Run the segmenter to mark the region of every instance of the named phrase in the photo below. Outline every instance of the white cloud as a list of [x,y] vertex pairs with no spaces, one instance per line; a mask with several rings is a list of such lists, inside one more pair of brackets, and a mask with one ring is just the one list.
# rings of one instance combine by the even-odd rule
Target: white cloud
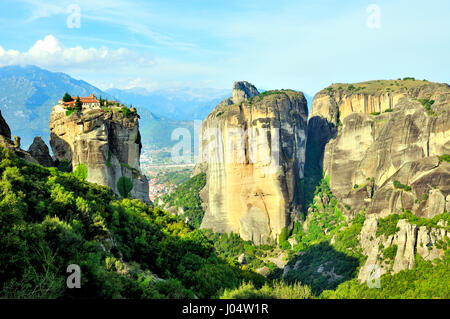
[[6,50],[0,45],[0,66],[11,65],[17,64],[22,65],[31,64],[50,69],[92,69],[111,68],[112,65],[115,68],[128,66],[130,63],[137,64],[141,67],[151,67],[154,63],[153,59],[149,57],[137,54],[125,48],[120,48],[116,50],[111,50],[106,47],[96,48],[84,48],[80,46],[69,48],[64,47],[54,35],[48,35],[43,39],[37,41],[28,51],[22,52],[15,50]]

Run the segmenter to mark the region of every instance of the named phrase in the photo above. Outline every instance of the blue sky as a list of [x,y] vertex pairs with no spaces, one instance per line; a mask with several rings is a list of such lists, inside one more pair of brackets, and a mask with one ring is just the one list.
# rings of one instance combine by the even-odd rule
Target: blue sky
[[[440,82],[449,82],[450,66],[450,0],[369,1],[255,1],[251,0],[239,1],[140,1],[108,0],[70,1],[2,0],[0,4],[0,66],[12,64],[35,64],[50,70],[64,72],[89,82],[103,89],[114,87],[122,88],[143,87],[151,90],[178,87],[212,88],[229,89],[235,80],[248,80],[263,89],[290,88],[303,91],[311,95],[332,83],[394,78],[409,76]],[[80,27],[68,28],[67,20],[73,12],[67,9],[72,5],[80,9]],[[367,8],[373,4],[380,14]]]

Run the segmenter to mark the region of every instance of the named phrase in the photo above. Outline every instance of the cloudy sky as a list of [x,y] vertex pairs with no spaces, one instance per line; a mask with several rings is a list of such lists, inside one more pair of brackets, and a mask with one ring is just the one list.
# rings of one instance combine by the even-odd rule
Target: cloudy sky
[[1,0],[0,8],[0,66],[15,64],[34,64],[50,70],[65,72],[72,76],[89,82],[103,89],[114,87],[120,88],[143,87],[150,89],[181,87],[230,88],[234,80],[248,80],[263,89],[290,88],[303,91],[311,95],[330,84],[337,82],[351,82],[412,76],[417,78],[449,83],[450,67],[450,0],[346,1],[319,0],[289,1],[240,0],[154,1],[95,0],[75,1]]

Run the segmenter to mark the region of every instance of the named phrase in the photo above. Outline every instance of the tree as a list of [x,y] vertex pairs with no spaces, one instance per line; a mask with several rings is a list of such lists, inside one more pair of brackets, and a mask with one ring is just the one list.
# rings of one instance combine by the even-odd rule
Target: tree
[[64,95],[62,100],[64,101],[62,102],[69,102],[73,101],[73,99],[69,93],[67,91]]
[[77,98],[75,102],[75,109],[80,110],[82,109],[82,104],[78,95]]
[[133,184],[131,180],[127,177],[121,176],[123,177],[120,177],[117,183],[117,187],[120,194],[123,198],[127,198],[129,193],[132,189],[133,188]]

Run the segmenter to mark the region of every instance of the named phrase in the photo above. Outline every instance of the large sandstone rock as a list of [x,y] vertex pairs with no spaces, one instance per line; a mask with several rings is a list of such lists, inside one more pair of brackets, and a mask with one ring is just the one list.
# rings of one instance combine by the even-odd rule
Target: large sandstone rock
[[51,133],[50,142],[55,158],[60,161],[67,160],[74,171],[80,163],[87,166],[87,181],[111,187],[115,193],[119,194],[117,183],[122,176],[130,179],[133,184],[131,195],[136,198],[140,199],[146,203],[150,203],[147,178],[141,174],[140,163],[140,157],[141,147],[138,121],[137,117],[128,118],[117,112],[107,111],[100,109],[86,109],[82,112],[75,112],[68,116],[65,111],[60,105],[56,105],[52,110],[50,122],[50,129]]
[[[378,227],[378,215],[372,214],[367,217],[358,237],[363,252],[367,257],[365,264],[361,268],[357,278],[362,281],[374,278],[374,270],[376,270],[380,276],[386,273],[394,274],[406,269],[412,269],[415,264],[415,252],[426,260],[432,261],[444,257],[444,250],[435,246],[438,241],[444,241],[448,234],[444,223],[438,223],[438,228],[428,228],[424,226],[419,227],[410,223],[404,219],[398,221],[396,234],[388,236],[382,235],[377,238],[376,234]],[[385,249],[396,245],[397,249],[393,260],[387,260],[383,254]]]
[[240,81],[242,82],[235,82],[233,86],[232,96],[232,100],[234,104],[238,104],[245,100],[258,95],[259,93],[255,86],[245,81]]
[[2,116],[0,110],[0,146],[4,147],[13,151],[16,155],[24,160],[35,164],[39,164],[37,160],[31,156],[31,154],[25,151],[20,148],[20,137],[14,135],[14,142],[11,138],[11,131],[6,121]]
[[443,249],[439,249],[435,246],[438,240],[442,240],[444,237],[448,235],[446,229],[429,229],[425,226],[421,226],[418,230],[417,239],[417,247],[416,245],[417,253],[420,255],[426,260],[434,261],[435,259],[439,259],[443,257],[444,253]]
[[417,226],[409,224],[406,220],[398,220],[397,226],[399,229],[394,239],[397,245],[397,251],[393,267],[393,273],[396,273],[402,270],[407,269],[412,269],[414,265],[415,259],[414,253],[416,244],[417,236]]
[[305,156],[307,109],[306,99],[302,93],[289,90],[273,92],[267,92],[261,96],[252,96],[258,92],[253,86],[244,82],[234,84],[233,98],[224,100],[213,110],[203,122],[200,131],[200,152],[197,167],[195,172],[203,171],[207,173],[207,194],[202,193],[202,199],[207,200],[206,211],[201,227],[224,233],[234,232],[239,234],[244,240],[252,240],[257,244],[265,243],[269,238],[277,238],[284,226],[289,228],[298,217],[300,212],[301,195],[299,183],[303,176]]
[[[350,207],[349,213],[354,214],[364,209],[370,214],[384,215],[409,209],[418,216],[431,217],[444,212],[446,208],[445,198],[450,194],[450,163],[440,162],[438,156],[450,153],[450,88],[448,84],[440,84],[423,81],[372,81],[352,85],[354,89],[346,89],[348,85],[336,84],[316,94],[311,107],[311,116],[308,126],[308,143],[313,143],[317,153],[313,159],[330,177],[330,188],[339,200]],[[433,100],[432,109],[428,112],[420,100]],[[394,186],[395,181],[412,188],[411,190],[399,189]]]
[[[428,205],[426,211],[426,216],[427,218],[431,218],[444,212],[446,208],[446,202],[445,197],[440,190],[437,189],[432,189],[428,198]],[[447,182],[450,182],[450,179],[447,179]]]
[[33,142],[30,146],[28,150],[32,157],[36,159],[39,163],[39,164],[43,166],[50,167],[54,164],[51,156],[50,155],[49,150],[47,146],[40,136],[34,138]]

